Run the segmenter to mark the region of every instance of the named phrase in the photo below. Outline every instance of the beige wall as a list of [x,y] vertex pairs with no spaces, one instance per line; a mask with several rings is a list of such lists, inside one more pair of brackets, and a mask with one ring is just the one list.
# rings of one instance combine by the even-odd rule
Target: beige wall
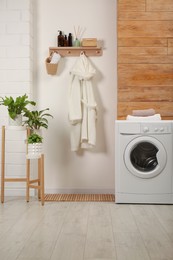
[[118,3],[118,118],[125,118],[127,114],[131,114],[132,109],[141,109],[154,108],[158,114],[159,112],[163,119],[173,119],[173,35],[173,0],[119,0]]
[[[35,31],[34,38],[35,57],[34,88],[34,94],[37,101],[39,109],[49,107],[55,119],[49,120],[50,124],[48,131],[44,131],[45,155],[45,178],[46,192],[101,192],[114,190],[114,123],[116,112],[116,19],[116,0],[86,0],[88,1],[75,0],[71,1],[67,0],[62,1],[58,0],[38,0],[34,2],[34,27]],[[90,57],[90,60],[97,72],[93,82],[95,95],[98,105],[97,142],[96,148],[91,151],[81,151],[77,153],[70,151],[69,129],[67,101],[69,77],[69,72],[77,58],[74,57],[63,58],[60,65],[56,76],[47,75],[44,62],[48,54],[49,47],[56,46],[56,38],[58,30],[74,33],[73,26],[79,26],[86,28],[84,37],[96,37],[103,42],[104,49],[102,57]]]

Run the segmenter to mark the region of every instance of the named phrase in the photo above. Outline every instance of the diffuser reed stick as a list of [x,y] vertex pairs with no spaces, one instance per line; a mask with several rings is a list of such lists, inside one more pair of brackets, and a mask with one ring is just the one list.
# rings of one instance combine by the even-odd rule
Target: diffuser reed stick
[[74,25],[74,29],[75,39],[76,39],[80,40],[82,36],[86,29],[87,28],[82,29],[82,27],[78,26],[77,29]]

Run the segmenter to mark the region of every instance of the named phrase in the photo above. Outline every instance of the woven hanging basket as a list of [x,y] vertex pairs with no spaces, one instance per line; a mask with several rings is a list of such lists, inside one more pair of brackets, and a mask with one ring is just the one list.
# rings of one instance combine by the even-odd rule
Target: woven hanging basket
[[55,64],[51,63],[50,64],[50,59],[48,56],[48,59],[47,57],[45,61],[47,73],[51,75],[55,75],[57,73],[58,63]]

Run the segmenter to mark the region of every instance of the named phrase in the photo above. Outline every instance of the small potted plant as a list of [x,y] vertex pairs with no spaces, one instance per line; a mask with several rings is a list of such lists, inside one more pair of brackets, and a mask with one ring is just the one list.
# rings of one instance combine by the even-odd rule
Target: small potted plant
[[27,158],[29,159],[36,158],[40,156],[42,152],[42,147],[43,137],[35,133],[33,133],[29,135],[27,139],[28,147],[28,153]]
[[22,124],[22,116],[27,110],[27,105],[29,105],[30,104],[35,106],[36,104],[36,102],[28,100],[28,96],[26,94],[22,96],[18,96],[15,100],[14,98],[10,96],[10,97],[5,96],[5,98],[1,97],[0,98],[0,105],[2,105],[7,106],[9,117],[9,125],[16,126],[21,126]]
[[33,132],[40,133],[39,131],[42,127],[43,128],[47,129],[48,127],[48,121],[47,117],[54,117],[50,114],[46,112],[50,109],[48,108],[47,108],[39,111],[36,110],[32,111],[26,110],[24,114],[24,115],[27,119],[23,122],[23,124],[28,126]]

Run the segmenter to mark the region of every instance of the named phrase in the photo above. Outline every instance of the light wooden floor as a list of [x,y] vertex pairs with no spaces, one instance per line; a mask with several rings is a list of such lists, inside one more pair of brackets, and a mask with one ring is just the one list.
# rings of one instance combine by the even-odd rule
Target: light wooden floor
[[117,205],[113,203],[95,202],[47,202],[44,207],[37,201],[33,199],[27,204],[23,198],[6,198],[5,204],[0,205],[0,260],[98,260],[150,260],[173,260],[173,206],[165,205]]

